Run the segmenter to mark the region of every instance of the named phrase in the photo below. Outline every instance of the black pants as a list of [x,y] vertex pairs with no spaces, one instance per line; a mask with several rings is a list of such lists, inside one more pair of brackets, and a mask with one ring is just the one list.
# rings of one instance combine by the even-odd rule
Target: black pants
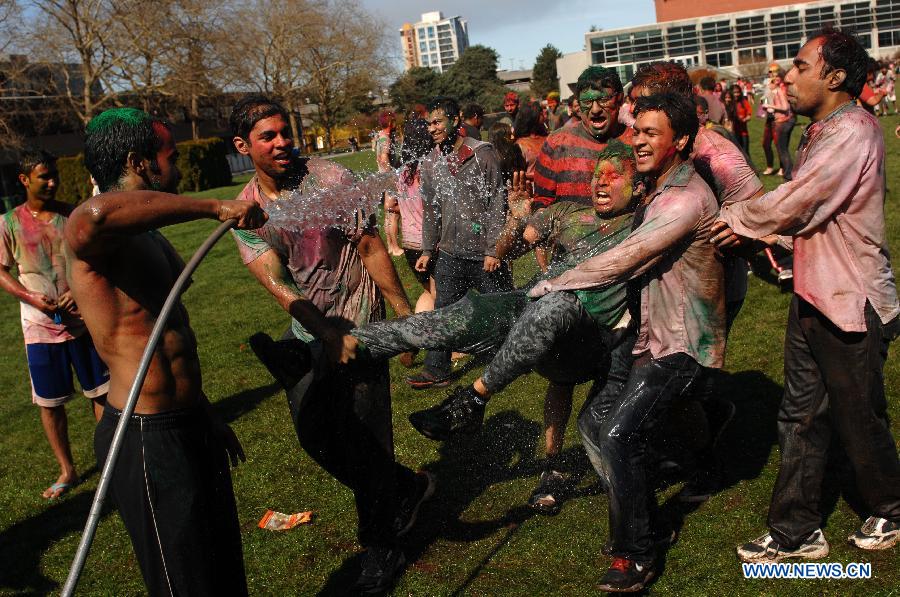
[[[358,515],[358,539],[363,546],[389,546],[395,544],[395,522],[398,499],[412,492],[415,475],[413,471],[395,462],[390,395],[390,382],[387,363],[368,360],[333,369],[326,367],[318,357],[319,364],[287,393],[288,403],[300,444],[307,453],[332,476],[353,491]],[[322,347],[313,345],[314,353]]]
[[865,309],[867,332],[852,333],[842,331],[811,305],[795,295],[791,304],[785,339],[785,382],[784,395],[778,416],[778,426],[781,460],[769,510],[768,523],[772,537],[781,545],[794,548],[822,524],[822,514],[819,509],[822,484],[832,433],[836,433],[852,465],[860,495],[874,515],[900,523],[900,461],[889,424],[884,389],[883,370],[889,343],[878,315],[867,302]]
[[[433,274],[436,290],[435,309],[449,306],[463,298],[469,289],[474,288],[483,294],[513,290],[511,273],[507,262],[501,262],[501,267],[493,272],[484,272],[482,260],[461,259],[445,253],[438,253]],[[451,351],[429,351],[425,359],[425,370],[438,377],[444,377],[451,372]]]
[[[691,385],[701,372],[701,365],[683,352],[655,359],[643,356],[634,362],[620,396],[615,396],[615,380],[586,405],[579,417],[579,426],[589,458],[606,486],[609,500],[609,527],[613,555],[641,562],[653,561],[655,555],[651,530],[651,516],[655,508],[655,496],[647,477],[645,454],[651,437],[673,402],[686,395]],[[627,359],[615,359],[620,363],[612,369],[619,372]]]
[[[128,532],[149,594],[155,596],[247,595],[247,590],[237,513],[225,449],[211,428],[207,414],[201,407],[152,415],[136,415],[131,418],[111,481],[112,495]],[[120,413],[107,404],[95,431],[94,445],[99,469],[103,467]]]

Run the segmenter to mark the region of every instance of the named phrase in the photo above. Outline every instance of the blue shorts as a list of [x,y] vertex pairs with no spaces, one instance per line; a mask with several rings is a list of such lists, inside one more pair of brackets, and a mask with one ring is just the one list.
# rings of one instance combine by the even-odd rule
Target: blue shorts
[[41,406],[55,407],[63,404],[73,396],[74,392],[72,369],[74,368],[84,395],[89,398],[95,398],[107,394],[109,382],[108,369],[97,353],[89,334],[85,333],[78,338],[59,343],[40,343],[26,344],[26,351],[32,387],[33,402]]

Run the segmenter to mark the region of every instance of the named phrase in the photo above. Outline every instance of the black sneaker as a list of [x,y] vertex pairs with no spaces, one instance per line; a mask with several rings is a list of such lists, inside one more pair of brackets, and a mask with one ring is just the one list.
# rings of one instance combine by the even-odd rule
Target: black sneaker
[[[654,530],[652,536],[655,548],[661,551],[665,551],[672,547],[678,540],[678,532],[674,529],[668,528]],[[613,548],[611,540],[607,540],[601,548],[602,555],[612,556],[613,552]]]
[[656,572],[652,562],[637,562],[623,558],[614,558],[609,569],[600,582],[599,589],[606,592],[637,592],[643,590],[649,581],[655,577]]
[[297,339],[275,341],[265,333],[259,332],[250,337],[249,344],[254,353],[270,373],[285,390],[290,390],[308,373],[312,366],[312,356],[308,345],[304,341]]
[[415,484],[412,493],[401,499],[398,506],[397,515],[395,526],[397,536],[403,536],[414,526],[420,506],[426,501],[432,497],[435,487],[434,477],[430,473],[422,471],[417,473],[415,477]]
[[405,565],[405,556],[402,551],[395,547],[388,547],[372,546],[364,553],[362,561],[361,572],[355,584],[355,593],[359,595],[379,595],[388,591],[393,585]]
[[444,441],[457,432],[474,433],[482,427],[485,408],[485,402],[472,387],[457,387],[450,394],[447,399],[433,407],[409,414],[409,421],[416,430],[427,438],[439,441]]
[[561,509],[563,495],[567,489],[567,480],[563,474],[554,470],[545,470],[540,477],[540,482],[538,486],[532,493],[528,501],[528,506],[532,509],[542,514],[551,515],[557,514]]
[[405,377],[407,382],[412,389],[424,389],[445,387],[449,385],[451,380],[451,375],[436,375],[424,369],[419,372],[419,373]]

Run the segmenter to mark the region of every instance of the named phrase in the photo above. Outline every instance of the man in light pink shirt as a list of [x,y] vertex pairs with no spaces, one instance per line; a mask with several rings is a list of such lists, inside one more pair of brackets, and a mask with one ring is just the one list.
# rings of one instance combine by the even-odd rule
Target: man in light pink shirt
[[900,541],[900,461],[887,417],[883,372],[889,342],[898,335],[900,307],[885,238],[884,201],[884,141],[878,121],[854,103],[865,81],[867,54],[854,38],[837,30],[828,30],[802,47],[785,79],[791,109],[813,120],[802,137],[794,179],[760,198],[723,207],[714,241],[721,246],[777,234],[794,235],[794,291],[785,338],[785,392],[778,419],[782,462],[769,509],[769,533],[737,549],[742,561],[772,562],[788,558],[818,558],[827,556],[829,547],[820,528],[822,514],[818,508],[831,435],[836,433],[853,467],[859,492],[873,515],[848,540],[862,549],[885,549]]
[[635,103],[634,148],[638,171],[645,176],[647,191],[636,212],[633,232],[613,249],[588,260],[556,278],[541,282],[529,294],[536,297],[549,292],[603,287],[627,280],[634,281],[640,292],[640,326],[633,352],[636,358],[620,396],[611,396],[608,413],[597,426],[580,427],[587,452],[607,488],[612,565],[598,587],[604,591],[639,591],[655,574],[656,549],[652,538],[650,517],[652,492],[648,484],[645,457],[647,445],[671,406],[685,398],[705,367],[720,368],[724,360],[725,318],[722,265],[709,241],[719,207],[711,189],[695,171],[689,157],[699,124],[693,102],[683,94],[667,93],[638,98]]

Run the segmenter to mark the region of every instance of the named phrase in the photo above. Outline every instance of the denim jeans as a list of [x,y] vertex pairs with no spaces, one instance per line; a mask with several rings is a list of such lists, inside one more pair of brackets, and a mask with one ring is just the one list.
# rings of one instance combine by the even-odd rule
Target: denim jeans
[[792,158],[789,146],[791,134],[796,122],[793,116],[785,122],[775,123],[775,141],[784,180],[788,181],[792,179]]
[[[436,287],[435,309],[451,305],[463,298],[468,290],[474,288],[483,294],[513,290],[511,271],[507,262],[501,262],[500,268],[492,272],[484,272],[482,260],[461,259],[440,251],[437,256],[433,275]],[[425,359],[425,371],[437,377],[446,377],[451,372],[451,352],[444,350],[429,351]]]
[[[654,359],[647,352],[636,360],[618,398],[614,397],[616,382],[612,381],[586,405],[579,417],[579,426],[589,458],[606,486],[609,500],[609,524],[612,555],[640,562],[651,562],[655,556],[651,528],[651,515],[655,507],[655,496],[647,475],[645,455],[650,438],[670,406],[677,400],[687,395],[692,384],[701,373],[701,366],[687,354],[678,353]],[[619,375],[627,358],[620,354],[615,369]]]
[[778,428],[781,460],[769,510],[768,523],[772,537],[783,546],[794,548],[823,523],[820,509],[821,489],[832,433],[836,434],[852,466],[861,498],[876,516],[900,522],[900,461],[889,424],[884,389],[883,369],[890,341],[878,316],[867,302],[865,309],[867,332],[843,332],[811,305],[795,295],[790,308],[785,340],[784,372],[785,378],[784,394],[778,417]]

